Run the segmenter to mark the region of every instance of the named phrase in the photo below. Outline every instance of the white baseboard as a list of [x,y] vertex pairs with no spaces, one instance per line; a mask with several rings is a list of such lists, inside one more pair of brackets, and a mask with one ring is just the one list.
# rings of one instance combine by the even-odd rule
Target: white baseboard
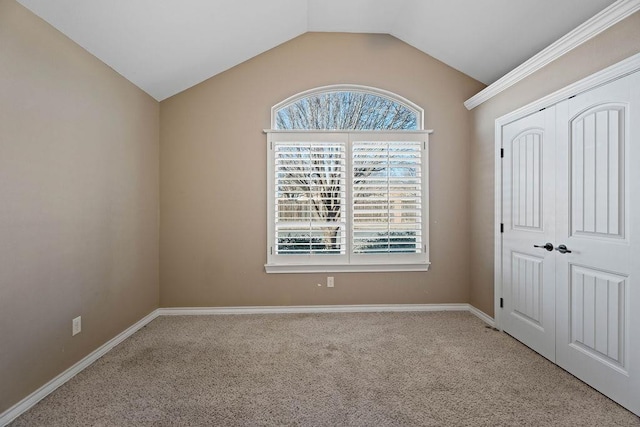
[[495,320],[485,313],[470,304],[462,303],[458,304],[390,304],[368,305],[323,305],[301,306],[249,306],[227,307],[188,307],[162,308],[158,309],[158,315],[163,316],[213,315],[261,314],[329,313],[387,312],[426,312],[449,311],[468,311],[489,325],[495,328]]
[[369,305],[325,305],[303,306],[258,306],[242,307],[160,308],[154,311],[100,347],[27,397],[4,412],[0,416],[0,426],[5,426],[76,375],[146,325],[159,316],[194,315],[272,314],[301,313],[352,313],[375,312],[428,312],[451,311],[467,311],[476,316],[491,326],[495,326],[494,320],[486,314],[469,304],[464,303],[460,304],[391,304]]
[[251,306],[229,307],[162,308],[158,309],[159,315],[222,315],[245,314],[259,314],[314,313],[347,313],[370,312],[423,312],[446,311],[469,311],[469,304],[376,304],[374,305],[322,305],[300,306]]
[[158,316],[158,310],[155,310],[107,342],[37,390],[1,414],[0,415],[0,426],[5,426],[32,407],[40,401],[97,360],[153,320]]
[[490,326],[495,328],[496,324],[495,319],[491,317],[482,311],[473,306],[469,304],[468,307],[469,312],[477,317],[486,323]]

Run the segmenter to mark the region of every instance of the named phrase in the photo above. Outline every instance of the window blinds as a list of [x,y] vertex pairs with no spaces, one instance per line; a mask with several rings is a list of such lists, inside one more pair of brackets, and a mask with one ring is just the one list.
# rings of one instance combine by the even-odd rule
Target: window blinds
[[352,252],[359,254],[422,253],[422,143],[418,141],[391,142],[387,141],[353,141],[352,149]]
[[346,254],[346,225],[345,220],[346,190],[346,144],[342,142],[278,142],[274,144],[275,222],[275,251],[277,255],[316,254]]

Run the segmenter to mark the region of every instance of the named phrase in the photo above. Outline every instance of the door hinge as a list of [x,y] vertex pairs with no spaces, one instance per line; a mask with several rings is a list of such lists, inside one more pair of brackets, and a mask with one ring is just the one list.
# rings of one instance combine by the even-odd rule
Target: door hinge
[[500,225],[500,233],[504,233],[504,225],[502,222]]
[[504,306],[504,302],[503,298],[500,298],[500,308],[503,308]]
[[504,158],[504,150],[502,147],[500,150],[500,157],[503,158]]
[[270,254],[273,255],[273,247],[270,247]]

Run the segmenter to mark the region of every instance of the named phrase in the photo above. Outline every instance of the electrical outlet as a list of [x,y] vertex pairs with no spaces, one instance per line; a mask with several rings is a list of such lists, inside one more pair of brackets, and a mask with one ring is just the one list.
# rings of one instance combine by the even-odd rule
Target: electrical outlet
[[333,288],[334,286],[334,277],[330,276],[328,277],[327,278],[327,287],[329,288]]
[[74,336],[81,332],[81,316],[78,316],[72,320],[72,336]]

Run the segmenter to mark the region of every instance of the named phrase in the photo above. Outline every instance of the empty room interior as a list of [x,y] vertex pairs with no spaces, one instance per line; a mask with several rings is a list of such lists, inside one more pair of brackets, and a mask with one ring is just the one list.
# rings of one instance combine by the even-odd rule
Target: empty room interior
[[379,0],[165,1],[0,0],[0,426],[279,425],[337,426],[542,425],[640,425],[640,0],[402,1]]

